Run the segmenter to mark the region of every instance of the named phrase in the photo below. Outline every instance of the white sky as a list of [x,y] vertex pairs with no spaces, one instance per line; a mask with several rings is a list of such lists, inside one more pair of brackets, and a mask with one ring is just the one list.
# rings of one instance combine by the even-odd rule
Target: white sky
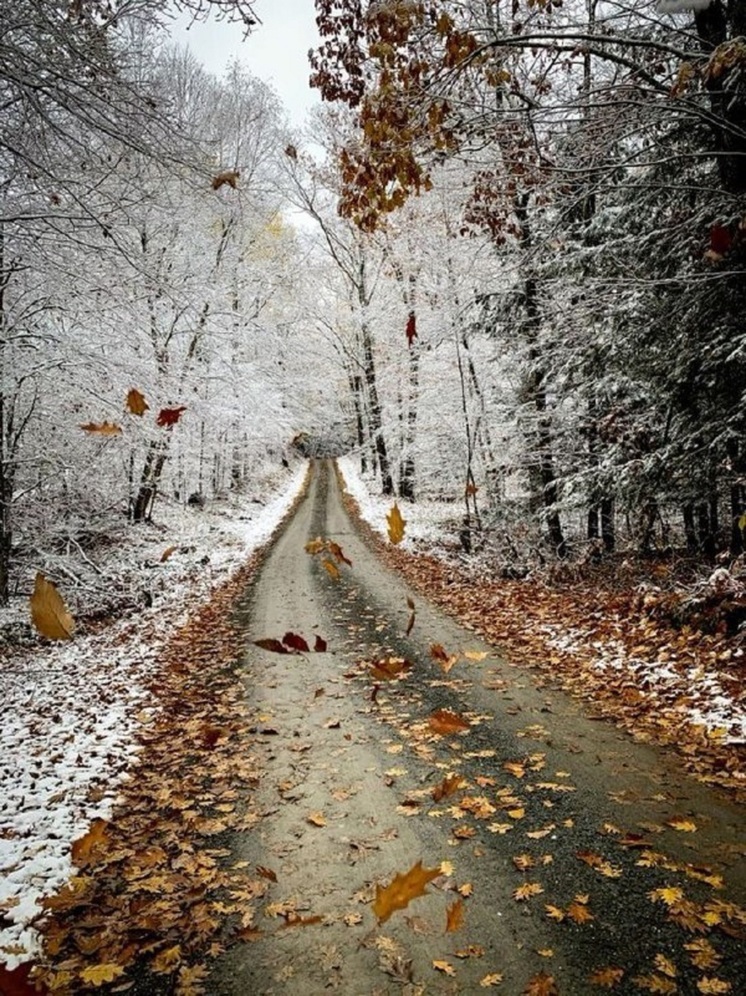
[[195,24],[185,31],[186,21],[182,18],[175,21],[171,34],[174,41],[188,46],[206,69],[220,77],[230,61],[237,57],[244,63],[252,74],[270,83],[278,94],[288,113],[292,125],[299,128],[304,124],[309,109],[319,102],[317,92],[309,89],[308,80],[311,71],[307,58],[308,49],[316,46],[319,40],[316,29],[314,0],[260,0],[255,9],[262,22],[253,29],[251,34],[244,42],[242,27],[213,21],[203,24]]

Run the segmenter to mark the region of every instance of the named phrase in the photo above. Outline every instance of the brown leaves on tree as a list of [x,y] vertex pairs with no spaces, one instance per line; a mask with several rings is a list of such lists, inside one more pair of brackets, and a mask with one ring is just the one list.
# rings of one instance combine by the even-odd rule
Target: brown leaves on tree
[[121,435],[122,431],[121,427],[116,424],[105,421],[100,423],[91,422],[79,425],[81,429],[89,433],[105,436],[116,436]]
[[174,408],[164,408],[160,410],[156,419],[156,424],[160,427],[171,428],[179,422],[183,413],[187,410],[186,406],[179,406]]
[[377,884],[375,897],[372,904],[372,910],[377,919],[379,924],[386,922],[395,911],[406,908],[411,901],[428,893],[426,886],[441,874],[440,866],[430,869],[422,867],[422,862],[418,861],[408,872],[397,874],[388,886],[382,887]]
[[71,638],[75,630],[75,623],[67,608],[54,583],[46,579],[41,572],[37,572],[34,589],[30,601],[30,607],[32,623],[40,634],[51,640],[66,640]]
[[149,406],[142,393],[137,388],[131,388],[128,393],[126,399],[126,406],[128,411],[132,414],[138,416],[143,416],[146,411],[149,410]]
[[406,522],[403,518],[396,502],[395,502],[392,508],[386,516],[386,520],[388,525],[388,536],[391,543],[398,546],[404,539]]

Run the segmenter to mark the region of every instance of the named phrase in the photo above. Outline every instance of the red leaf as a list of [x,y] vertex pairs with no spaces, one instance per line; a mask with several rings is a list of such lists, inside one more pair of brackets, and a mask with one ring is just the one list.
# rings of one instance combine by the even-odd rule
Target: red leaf
[[282,643],[286,646],[298,652],[309,652],[310,650],[309,645],[303,637],[297,634],[288,631],[282,638]]
[[412,345],[413,341],[417,336],[415,311],[410,311],[407,322],[406,329],[406,335],[410,348]]
[[169,428],[174,425],[180,420],[181,416],[186,409],[186,406],[180,406],[176,408],[167,408],[161,409],[156,419],[156,425]]
[[280,641],[272,638],[264,638],[253,642],[260,648],[272,652],[286,654],[290,652]]
[[29,980],[29,975],[33,966],[29,963],[20,965],[11,971],[5,965],[0,965],[0,996],[38,996],[41,992],[46,993],[47,989],[37,988]]
[[711,227],[710,234],[710,247],[711,251],[720,255],[727,253],[731,246],[732,240],[731,234],[729,230],[723,226],[718,224]]
[[314,647],[314,651],[322,653],[326,652],[327,648],[327,642],[320,635],[316,635]]

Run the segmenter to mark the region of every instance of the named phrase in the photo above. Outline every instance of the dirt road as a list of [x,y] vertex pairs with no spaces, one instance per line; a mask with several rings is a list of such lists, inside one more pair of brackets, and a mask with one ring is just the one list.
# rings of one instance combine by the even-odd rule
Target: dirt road
[[[247,631],[245,680],[262,772],[256,828],[232,841],[233,860],[260,866],[267,886],[243,942],[222,957],[207,987],[215,996],[281,994],[475,993],[490,989],[509,994],[746,992],[746,944],[743,812],[684,775],[665,756],[583,716],[577,704],[501,660],[495,650],[415,597],[415,623],[407,637],[410,591],[371,554],[345,511],[332,465],[319,463],[304,500],[275,546],[242,610]],[[427,869],[444,868],[421,896],[379,923],[371,905],[377,888],[421,861]],[[258,648],[253,640],[283,637],[288,631],[328,643],[326,652],[282,655]],[[412,667],[396,681],[374,673],[370,663],[403,657]],[[338,542],[351,567],[327,552],[308,554],[303,546],[318,536]],[[445,648],[445,664],[432,658],[431,645]]]

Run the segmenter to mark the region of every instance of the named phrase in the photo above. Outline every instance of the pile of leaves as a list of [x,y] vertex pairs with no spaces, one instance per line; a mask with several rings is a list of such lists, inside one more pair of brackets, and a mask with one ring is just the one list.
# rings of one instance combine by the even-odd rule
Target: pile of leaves
[[701,780],[727,790],[740,800],[746,800],[745,747],[739,726],[710,726],[694,720],[698,703],[693,690],[699,677],[711,680],[723,696],[736,704],[745,702],[746,656],[724,625],[709,633],[689,623],[677,626],[670,611],[660,608],[664,598],[651,590],[640,591],[633,575],[626,586],[599,584],[598,578],[584,579],[579,575],[552,581],[547,578],[516,580],[489,577],[429,554],[408,552],[384,540],[361,519],[355,500],[345,495],[346,506],[379,554],[414,587],[474,631],[501,648],[512,663],[534,668],[575,696],[591,701],[594,714],[614,721],[638,739],[675,748],[682,756],[687,769]]
[[270,885],[261,872],[232,860],[221,835],[252,828],[261,818],[252,808],[252,790],[259,782],[239,665],[245,636],[231,611],[254,575],[262,557],[258,552],[232,579],[218,588],[208,603],[194,614],[168,644],[151,690],[158,710],[154,719],[143,716],[140,756],[110,821],[99,820],[73,846],[73,859],[79,872],[58,895],[47,898],[40,927],[44,938],[44,965],[31,971],[31,980],[45,991],[62,994],[92,991],[172,992],[185,996],[198,996],[208,972],[204,957],[213,957],[252,929],[253,903]]

